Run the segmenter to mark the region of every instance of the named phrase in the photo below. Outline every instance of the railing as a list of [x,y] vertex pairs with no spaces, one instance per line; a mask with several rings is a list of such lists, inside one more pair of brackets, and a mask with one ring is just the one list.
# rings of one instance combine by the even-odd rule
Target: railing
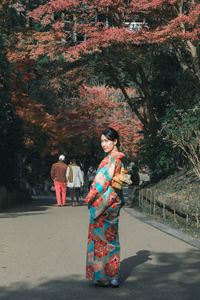
[[196,199],[194,208],[188,211],[180,210],[180,207],[178,207],[178,202],[176,198],[171,199],[171,205],[169,205],[163,197],[162,200],[158,199],[159,194],[157,190],[153,190],[149,188],[145,188],[147,189],[140,189],[139,192],[139,207],[147,209],[151,214],[156,215],[156,212],[159,207],[159,211],[162,211],[162,218],[166,220],[166,213],[167,211],[172,213],[173,214],[173,218],[176,223],[178,223],[177,216],[180,216],[181,218],[185,218],[185,223],[188,227],[190,218],[191,218],[195,221],[197,230],[199,227],[199,216],[200,206],[199,201],[200,200]]

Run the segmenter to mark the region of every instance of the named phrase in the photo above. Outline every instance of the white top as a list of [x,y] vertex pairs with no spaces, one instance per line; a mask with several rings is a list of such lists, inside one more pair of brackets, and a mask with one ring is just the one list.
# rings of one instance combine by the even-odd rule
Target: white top
[[84,184],[83,175],[81,170],[79,166],[71,166],[73,173],[73,182],[69,182],[69,167],[68,167],[66,172],[67,184],[68,187],[80,187]]
[[140,185],[146,182],[150,182],[150,176],[148,174],[144,173],[139,173],[140,182],[139,185]]

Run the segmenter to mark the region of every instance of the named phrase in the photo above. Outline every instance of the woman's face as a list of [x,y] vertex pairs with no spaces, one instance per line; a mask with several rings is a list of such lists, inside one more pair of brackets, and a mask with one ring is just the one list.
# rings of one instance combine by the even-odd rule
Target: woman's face
[[105,135],[102,135],[101,138],[101,145],[105,153],[110,153],[115,147],[116,149],[117,140],[113,141],[107,139]]

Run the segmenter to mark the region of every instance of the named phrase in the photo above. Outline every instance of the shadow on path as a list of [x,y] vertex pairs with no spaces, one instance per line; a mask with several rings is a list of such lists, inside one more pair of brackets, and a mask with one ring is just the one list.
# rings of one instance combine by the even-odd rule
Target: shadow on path
[[[3,209],[0,213],[0,219],[3,218],[14,218],[22,216],[39,215],[44,213],[44,212],[48,213],[48,210],[52,207],[57,207],[57,204],[56,197],[53,193],[52,195],[38,196],[34,196],[32,197],[32,201],[11,207]],[[66,204],[66,206],[71,206],[72,202],[69,199],[69,197],[67,197]],[[87,206],[87,204],[82,200],[80,200],[80,205],[83,206]]]
[[199,273],[200,265],[200,253],[196,249],[181,253],[153,253],[155,263],[148,263],[150,253],[146,250],[138,252],[136,256],[131,257],[122,261],[122,281],[119,289],[105,288],[98,288],[93,286],[92,283],[85,280],[78,275],[72,275],[62,278],[57,278],[45,282],[43,278],[39,281],[42,283],[32,287],[28,282],[17,283],[10,286],[0,288],[0,299],[14,300],[37,299],[35,300],[45,299],[70,299],[107,300],[126,299],[130,300],[134,299],[141,300],[194,300],[198,299],[200,292],[200,277]]
[[47,195],[49,196],[36,196],[32,198],[32,201],[11,207],[3,209],[5,210],[0,211],[0,218],[14,218],[22,216],[37,215],[42,214],[43,212],[48,210],[51,206],[55,206],[56,204],[56,197],[52,195]]
[[133,256],[123,260],[120,265],[120,281],[122,285],[130,275],[132,271],[133,270],[139,265],[143,264],[147,261],[152,259],[149,257],[151,254],[151,252],[147,250],[141,250],[143,251],[138,251],[136,256]]

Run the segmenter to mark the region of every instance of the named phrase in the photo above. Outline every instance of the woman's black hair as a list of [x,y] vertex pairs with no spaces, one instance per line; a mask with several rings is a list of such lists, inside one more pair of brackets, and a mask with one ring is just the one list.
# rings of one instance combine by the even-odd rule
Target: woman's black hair
[[117,145],[116,145],[119,149],[120,145],[119,135],[118,132],[116,130],[110,127],[107,127],[102,133],[108,140],[113,141],[116,139],[117,139]]
[[71,164],[72,163],[76,163],[76,159],[75,158],[71,158],[73,159],[70,159]]

